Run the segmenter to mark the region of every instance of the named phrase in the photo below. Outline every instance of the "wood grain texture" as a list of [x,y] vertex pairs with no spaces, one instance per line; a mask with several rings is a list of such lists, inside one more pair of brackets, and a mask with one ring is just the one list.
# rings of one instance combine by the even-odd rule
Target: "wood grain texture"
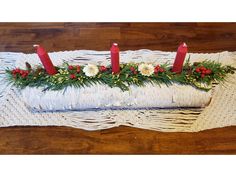
[[112,42],[119,42],[121,50],[148,48],[154,50],[175,51],[180,42],[185,41],[188,45],[191,52],[212,52],[228,50],[230,51],[234,51],[236,47],[236,23],[0,23],[0,34],[1,40],[0,47],[0,51],[30,52],[34,52],[32,45],[36,43],[39,43],[43,45],[50,51],[72,50],[79,49],[108,50]]
[[166,133],[121,126],[121,127],[98,131],[87,131],[78,129],[62,127],[28,127],[0,128],[0,150],[1,154],[236,154],[236,127],[221,128],[194,133]]
[[[40,43],[46,47],[48,51],[56,51],[82,49],[103,50],[109,50],[110,46],[112,42],[118,42],[120,46],[121,50],[132,50],[145,48],[154,50],[175,51],[179,43],[183,41],[187,42],[190,52],[203,52],[236,51],[236,23],[0,23],[0,51],[22,52],[27,53],[34,52],[32,45],[36,43]],[[87,131],[65,127],[18,127],[0,128],[0,154],[236,154],[236,127],[228,127],[215,129],[194,133],[166,133],[121,126],[121,127],[98,131]]]

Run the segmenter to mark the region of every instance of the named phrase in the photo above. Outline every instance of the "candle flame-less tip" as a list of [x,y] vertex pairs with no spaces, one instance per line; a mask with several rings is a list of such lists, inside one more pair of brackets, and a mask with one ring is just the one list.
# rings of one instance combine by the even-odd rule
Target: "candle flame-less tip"
[[183,46],[183,47],[187,47],[187,45],[184,41]]
[[118,44],[117,43],[113,43],[114,46],[118,46]]
[[35,48],[40,46],[38,44],[34,44],[33,47],[35,47]]

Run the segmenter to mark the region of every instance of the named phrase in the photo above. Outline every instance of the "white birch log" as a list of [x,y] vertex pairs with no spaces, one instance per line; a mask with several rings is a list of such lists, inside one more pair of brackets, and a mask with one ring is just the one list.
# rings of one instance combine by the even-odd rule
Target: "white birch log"
[[174,84],[169,86],[162,84],[161,87],[157,85],[149,84],[143,87],[131,86],[129,91],[121,91],[120,88],[111,88],[105,85],[98,84],[90,87],[80,88],[69,87],[65,90],[59,91],[45,91],[44,93],[42,88],[32,88],[28,87],[20,91],[27,106],[33,109],[41,111],[71,110],[101,109],[126,109],[149,108],[168,108],[191,107],[204,107],[208,105],[211,99],[211,91],[206,92],[187,85]]

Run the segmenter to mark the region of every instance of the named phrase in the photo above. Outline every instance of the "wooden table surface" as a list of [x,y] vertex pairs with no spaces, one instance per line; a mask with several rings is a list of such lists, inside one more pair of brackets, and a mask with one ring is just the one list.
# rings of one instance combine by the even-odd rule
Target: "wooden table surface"
[[[39,43],[46,47],[48,51],[57,51],[81,49],[108,50],[112,42],[118,42],[121,50],[150,49],[155,50],[176,51],[178,44],[183,41],[188,44],[190,52],[203,52],[236,51],[236,23],[0,23],[0,51],[5,51],[31,53],[35,51],[31,45]],[[236,154],[236,126],[215,129],[194,133],[165,133],[122,126],[106,130],[96,131],[86,131],[78,129],[65,127],[16,127],[0,128],[0,154]]]

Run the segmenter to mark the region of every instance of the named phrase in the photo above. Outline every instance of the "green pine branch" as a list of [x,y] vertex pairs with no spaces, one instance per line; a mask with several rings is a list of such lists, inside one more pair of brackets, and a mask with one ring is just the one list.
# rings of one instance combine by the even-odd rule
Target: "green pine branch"
[[[218,83],[224,81],[227,74],[233,74],[236,69],[231,66],[223,66],[219,63],[213,61],[205,60],[204,62],[191,64],[188,62],[185,63],[182,73],[178,74],[171,72],[171,66],[167,63],[160,66],[164,71],[153,74],[150,76],[143,76],[138,70],[138,64],[131,63],[125,64],[121,64],[121,69],[120,73],[116,75],[112,74],[110,65],[107,67],[107,71],[101,72],[101,71],[94,77],[87,77],[83,71],[83,65],[79,73],[74,66],[74,69],[68,69],[69,64],[64,63],[62,67],[56,67],[58,73],[52,76],[48,75],[44,69],[40,67],[35,68],[31,68],[30,63],[26,63],[28,74],[25,78],[19,73],[14,74],[13,70],[6,70],[9,82],[22,89],[28,86],[31,87],[42,87],[46,90],[60,90],[64,89],[69,86],[72,86],[76,88],[87,87],[97,84],[103,84],[107,85],[111,87],[119,87],[123,91],[129,90],[129,86],[134,85],[141,87],[146,85],[144,84],[150,83],[158,85],[165,84],[168,86],[174,83],[178,83],[186,85],[191,85],[199,89],[207,91],[211,89],[210,85],[213,81]],[[204,67],[212,72],[208,74],[206,74],[203,78],[201,73],[195,72],[200,67]],[[134,74],[129,67],[133,67],[137,73]],[[75,75],[76,79],[71,79],[70,76]]]

